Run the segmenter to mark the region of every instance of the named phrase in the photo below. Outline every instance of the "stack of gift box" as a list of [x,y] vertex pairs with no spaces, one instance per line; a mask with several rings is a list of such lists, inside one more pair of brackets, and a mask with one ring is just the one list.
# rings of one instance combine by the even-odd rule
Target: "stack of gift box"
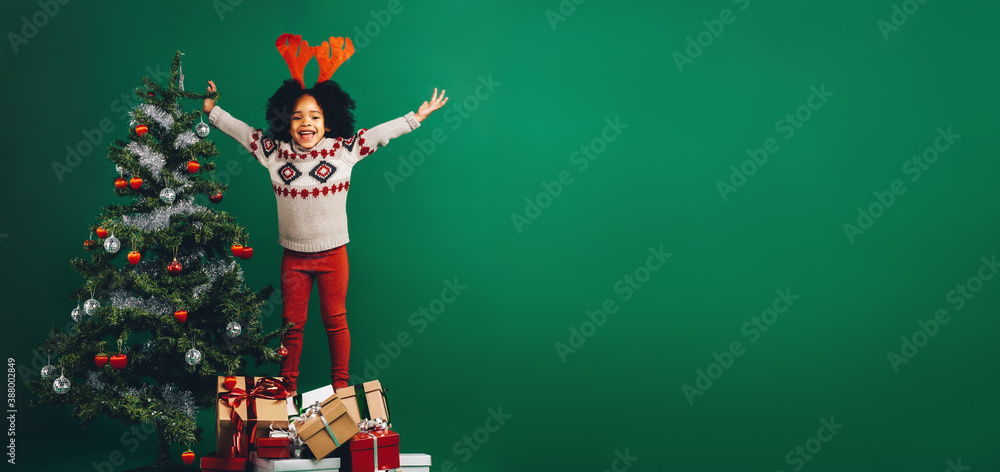
[[288,384],[282,378],[264,377],[230,377],[219,377],[216,426],[217,452],[201,458],[201,471],[264,471],[268,472],[287,471],[369,472],[378,471],[429,472],[431,457],[425,454],[399,454],[399,434],[390,429],[389,411],[384,389],[378,380],[335,390],[330,386],[307,392],[295,399],[302,407],[296,416],[289,417],[287,407]]

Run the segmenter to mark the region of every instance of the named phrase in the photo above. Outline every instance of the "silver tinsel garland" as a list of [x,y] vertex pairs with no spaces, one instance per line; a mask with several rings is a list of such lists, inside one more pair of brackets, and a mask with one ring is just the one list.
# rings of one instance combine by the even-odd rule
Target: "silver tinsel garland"
[[164,129],[169,130],[172,126],[174,122],[174,117],[168,112],[152,104],[141,104],[130,112],[132,118],[132,127],[137,123],[135,116],[135,110],[137,109],[147,116],[151,118],[159,124]]
[[172,316],[176,309],[174,305],[168,301],[157,297],[152,297],[149,299],[144,299],[124,290],[114,290],[109,292],[108,297],[113,307],[122,309],[129,308],[139,309],[155,315],[166,316]]
[[181,391],[175,384],[169,383],[162,387],[160,392],[164,402],[168,408],[177,409],[192,419],[196,419],[197,409],[194,403],[194,396],[192,392],[187,390]]
[[132,141],[126,147],[126,149],[139,157],[139,163],[144,167],[150,171],[156,181],[162,184],[163,181],[162,170],[167,160],[162,155],[146,146]]
[[101,374],[97,371],[90,370],[88,374],[88,378],[87,383],[92,389],[99,391],[104,391],[107,387],[107,385],[101,377]]
[[177,254],[176,258],[180,264],[186,268],[199,261],[205,256],[205,252],[204,248],[199,246],[190,249],[190,250]]
[[178,136],[173,145],[175,149],[183,149],[198,142],[200,139],[193,132],[189,131],[185,131]]
[[124,224],[146,232],[162,231],[169,226],[171,216],[176,215],[188,215],[196,212],[208,210],[205,207],[194,204],[193,198],[187,198],[176,202],[172,205],[158,208],[148,213],[137,213],[123,216],[122,220]]
[[[204,271],[209,279],[209,282],[198,286],[193,289],[192,299],[198,299],[205,292],[211,288],[211,287],[218,278],[236,268],[235,260],[228,262],[223,259],[216,259],[205,264],[203,271]],[[242,280],[242,274],[240,271],[237,276]]]

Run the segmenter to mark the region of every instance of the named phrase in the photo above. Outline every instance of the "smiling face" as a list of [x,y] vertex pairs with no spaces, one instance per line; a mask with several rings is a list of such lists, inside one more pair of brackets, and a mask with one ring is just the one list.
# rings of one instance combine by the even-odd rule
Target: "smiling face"
[[291,116],[290,126],[290,130],[293,140],[303,148],[309,149],[315,146],[323,139],[325,131],[330,130],[325,127],[322,110],[312,95],[304,95],[296,101],[295,107]]

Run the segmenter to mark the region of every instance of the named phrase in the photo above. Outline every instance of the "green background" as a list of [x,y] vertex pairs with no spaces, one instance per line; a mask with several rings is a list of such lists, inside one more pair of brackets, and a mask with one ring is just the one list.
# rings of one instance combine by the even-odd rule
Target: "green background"
[[[111,140],[128,136],[120,105],[152,67],[167,71],[173,53],[181,49],[188,90],[202,90],[209,78],[218,84],[226,110],[255,126],[263,125],[263,102],[289,73],[272,42],[284,31],[300,34],[313,45],[332,35],[352,37],[359,51],[334,77],[356,99],[358,126],[370,127],[414,110],[439,86],[452,98],[445,108],[356,167],[349,203],[351,280],[347,304],[353,343],[351,373],[357,376],[403,331],[413,340],[376,373],[387,388],[403,451],[432,453],[435,472],[450,460],[454,470],[605,470],[616,466],[617,452],[637,457],[629,470],[939,471],[958,461],[972,470],[1000,470],[996,362],[1000,281],[984,281],[962,306],[948,293],[969,282],[1000,247],[995,219],[998,98],[997,3],[984,1],[750,2],[563,2],[564,22],[550,23],[559,1],[402,1],[394,14],[383,0],[289,4],[221,2],[69,2],[48,18],[36,1],[2,2],[2,33],[22,34],[23,17],[47,20],[25,44],[0,46],[3,145],[0,244],[7,355],[28,375],[39,366],[33,352],[52,325],[65,325],[75,304],[65,296],[83,283],[70,266],[101,206],[113,202],[114,167],[102,157]],[[81,431],[64,408],[28,409],[29,391],[17,381],[17,465],[10,470],[123,470],[149,463],[156,444],[104,419]],[[213,130],[230,188],[219,208],[234,214],[251,235],[254,259],[240,263],[251,288],[278,283],[277,220],[267,175],[233,140]],[[314,295],[300,386],[318,386],[328,380],[327,354]],[[771,137],[781,147],[734,192],[723,196],[717,186]],[[608,298],[619,308],[564,362],[556,350]],[[941,308],[949,318],[914,356],[894,368],[888,357]],[[420,333],[410,317],[455,279],[468,288]],[[903,166],[950,126],[959,137],[914,182]],[[61,181],[52,168],[107,118],[115,127]],[[744,326],[772,305],[780,289],[799,297],[754,343]],[[404,181],[390,187],[385,178],[438,129],[446,137]],[[674,59],[726,9],[734,19],[681,71]],[[651,246],[673,255],[626,299],[615,285],[645,265]],[[573,178],[526,226],[511,221],[564,170]],[[873,203],[878,218],[852,241],[843,228]],[[920,7],[884,37],[878,21],[892,22],[893,6]],[[681,386],[695,386],[701,368],[718,377],[690,403]],[[885,192],[896,179],[907,189],[880,213],[874,192]],[[200,456],[214,448],[212,412],[203,412]],[[744,349],[721,374],[713,362],[735,341]],[[810,441],[829,417],[843,426],[828,442]],[[787,140],[780,120],[798,109],[802,123]],[[608,118],[628,125],[610,143],[601,139]],[[807,109],[812,86],[833,93],[815,110]],[[584,170],[576,160],[581,145],[601,150]],[[486,437],[491,408],[511,417]],[[280,301],[265,308],[267,327],[280,325]],[[795,447],[822,447],[805,461]],[[489,76],[500,85],[479,87]]]

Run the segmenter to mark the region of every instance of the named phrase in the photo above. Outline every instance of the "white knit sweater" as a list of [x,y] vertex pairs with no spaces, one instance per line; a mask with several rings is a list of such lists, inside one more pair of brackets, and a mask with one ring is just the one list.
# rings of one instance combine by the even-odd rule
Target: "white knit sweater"
[[341,246],[349,241],[346,206],[351,170],[356,163],[393,139],[421,126],[412,113],[369,129],[362,129],[350,138],[324,138],[312,149],[305,149],[293,142],[277,142],[266,136],[261,129],[254,129],[216,106],[209,115],[209,122],[245,147],[269,172],[276,197],[279,228],[279,244],[286,248],[301,252],[318,252]]

